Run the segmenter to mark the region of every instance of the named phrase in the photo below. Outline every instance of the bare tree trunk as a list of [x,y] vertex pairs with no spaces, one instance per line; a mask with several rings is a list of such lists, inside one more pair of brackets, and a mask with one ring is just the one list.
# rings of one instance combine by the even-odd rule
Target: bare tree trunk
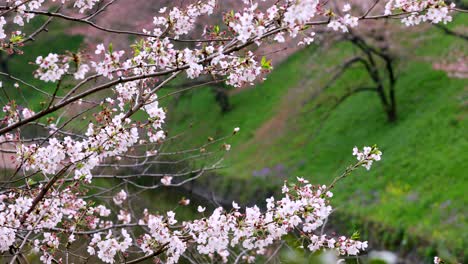
[[3,55],[5,55],[4,52],[0,52],[0,71],[4,72],[5,73],[10,74],[8,64],[8,58],[10,57],[6,56]]
[[389,88],[390,108],[388,114],[388,118],[389,122],[395,122],[397,119],[397,105],[395,91],[396,80],[395,73],[393,66],[393,59],[390,55],[386,54],[383,54],[382,58],[383,57],[385,61],[386,65],[386,69],[388,73],[389,77]]
[[[393,66],[393,59],[390,54],[383,51],[378,50],[370,45],[361,37],[351,32],[352,36],[349,41],[360,49],[365,53],[368,61],[368,63],[365,63],[367,70],[371,78],[377,86],[377,91],[385,112],[387,116],[388,122],[394,122],[398,119],[397,110],[397,105],[395,91],[396,78]],[[386,83],[379,73],[379,67],[376,62],[374,58],[374,54],[384,60],[385,64],[385,70],[387,71],[389,80],[388,83],[388,95],[386,89]]]
[[223,113],[227,113],[230,109],[231,111],[231,106],[229,100],[229,96],[226,89],[225,89],[221,86],[214,86],[213,89],[212,89],[215,95],[215,99],[219,106],[220,106],[222,114]]

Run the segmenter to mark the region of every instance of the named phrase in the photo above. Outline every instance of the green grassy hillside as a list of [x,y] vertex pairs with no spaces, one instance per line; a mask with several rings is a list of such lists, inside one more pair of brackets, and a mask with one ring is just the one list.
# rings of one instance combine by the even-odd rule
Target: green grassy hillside
[[[360,93],[350,98],[327,115],[333,107],[333,96],[342,95],[346,90],[366,83],[368,78],[364,70],[357,67],[350,71],[325,93],[317,94],[318,89],[332,76],[325,69],[338,64],[355,52],[351,46],[342,43],[325,52],[310,48],[297,53],[276,68],[264,83],[231,95],[232,111],[223,114],[219,111],[213,95],[209,89],[192,91],[180,99],[176,107],[170,111],[170,132],[174,134],[190,127],[190,136],[180,141],[181,145],[205,140],[207,136],[222,136],[231,132],[233,128],[239,126],[241,133],[230,141],[233,147],[226,159],[227,168],[219,172],[219,177],[208,179],[220,190],[226,194],[241,195],[245,201],[253,198],[258,191],[268,192],[273,188],[277,188],[284,178],[303,176],[315,183],[327,184],[354,160],[351,154],[352,147],[375,144],[379,145],[383,152],[383,160],[369,172],[362,170],[340,183],[335,190],[335,205],[339,206],[339,212],[382,224],[403,231],[407,234],[422,237],[435,245],[440,252],[458,252],[458,258],[468,245],[467,198],[465,194],[468,187],[468,165],[467,160],[468,140],[466,100],[467,96],[466,80],[449,78],[445,72],[433,70],[430,62],[419,59],[403,62],[399,65],[397,89],[399,120],[394,123],[388,123],[375,94]],[[407,44],[413,56],[429,58],[433,61],[446,57],[451,49],[461,49],[466,54],[466,42],[443,34],[433,27],[425,34],[425,39],[416,46]],[[466,17],[459,17],[451,27],[466,24]],[[417,38],[409,33],[401,38]]]

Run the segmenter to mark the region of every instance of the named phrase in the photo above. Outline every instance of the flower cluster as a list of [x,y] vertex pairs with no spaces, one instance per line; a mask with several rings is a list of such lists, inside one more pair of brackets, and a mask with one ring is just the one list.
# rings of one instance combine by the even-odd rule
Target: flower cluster
[[[325,235],[316,235],[314,231],[321,227],[329,216],[332,210],[328,200],[332,195],[325,186],[313,186],[306,180],[299,178],[299,183],[283,187],[284,198],[276,201],[273,197],[267,200],[266,211],[262,212],[258,206],[245,208],[245,213],[241,212],[239,206],[233,201],[233,209],[229,212],[220,207],[214,210],[212,214],[208,217],[188,222],[183,222],[181,226],[175,226],[178,222],[175,218],[175,213],[170,211],[165,215],[154,215],[145,210],[138,224],[148,228],[149,232],[141,235],[137,242],[138,247],[146,254],[150,255],[164,247],[165,249],[166,263],[177,263],[182,254],[192,247],[200,254],[226,262],[233,248],[238,248],[247,252],[250,260],[254,260],[256,255],[266,254],[268,247],[292,231],[298,229],[301,235],[307,242],[307,248],[313,252],[324,249],[332,249],[343,255],[356,255],[367,248],[367,243],[344,237],[333,237]],[[88,253],[95,255],[95,248],[99,249],[98,256],[103,262],[112,263],[117,252],[125,252],[132,240],[122,232],[123,243],[119,237],[114,237],[112,232],[107,232],[105,239],[101,239],[102,233],[95,234],[88,247]],[[206,209],[200,206],[198,211],[203,213]]]
[[17,106],[15,102],[10,102],[3,107],[2,110],[5,114],[4,119],[3,117],[3,122],[9,125],[11,125],[19,121],[20,117],[19,113],[17,110]]
[[[148,256],[157,252],[164,255],[166,263],[177,263],[184,252],[193,249],[199,253],[215,260],[226,262],[234,249],[243,250],[250,262],[255,261],[255,256],[266,254],[269,247],[286,235],[297,230],[308,249],[314,252],[324,249],[331,249],[342,255],[356,255],[367,249],[367,243],[342,236],[335,237],[321,234],[317,231],[325,222],[332,212],[330,201],[333,194],[326,185],[316,187],[303,178],[298,178],[298,184],[284,184],[282,188],[283,197],[277,200],[273,197],[266,199],[265,210],[261,210],[258,206],[248,207],[241,211],[240,206],[233,201],[231,211],[227,211],[220,207],[215,209],[211,215],[197,220],[184,222],[179,225],[174,212],[170,211],[163,215],[150,213],[146,208],[136,223],[146,231],[135,241],[125,227],[111,221],[112,211],[103,205],[92,206],[76,194],[77,185],[71,185],[60,192],[54,190],[37,203],[34,199],[40,192],[40,188],[27,195],[14,192],[0,195],[0,252],[8,251],[17,238],[17,234],[23,231],[33,231],[38,237],[33,241],[34,251],[42,253],[41,259],[43,263],[50,263],[55,260],[56,254],[65,239],[69,243],[75,242],[79,236],[91,232],[92,237],[88,245],[88,254],[97,256],[104,263],[114,263],[118,253],[126,253],[132,246]],[[381,153],[375,148],[365,148],[363,153],[355,151],[361,160],[357,164],[370,159],[377,160]],[[132,217],[127,210],[121,209],[116,216],[117,221],[131,226]],[[112,198],[116,206],[125,207],[123,203],[127,198],[127,193],[123,189]],[[198,211],[204,214],[206,208],[199,206]],[[61,232],[69,233],[67,237],[59,236]],[[98,227],[107,231],[96,230]],[[41,229],[48,231],[41,234]],[[119,233],[113,229],[121,229]]]
[[21,119],[27,119],[33,116],[34,116],[35,112],[29,108],[17,106],[15,102],[11,102],[3,107],[3,112],[5,113],[5,117],[3,121],[9,125],[13,124]]
[[[74,3],[74,7],[79,8],[79,12],[81,13],[85,12],[85,11],[93,8],[95,4],[96,4],[102,0],[76,0]],[[63,3],[64,0],[62,0]]]
[[[209,0],[207,1],[198,1],[197,3],[189,5],[183,10],[178,9],[180,8],[174,7],[169,13],[169,17],[168,21],[170,29],[175,34],[176,39],[181,35],[188,34],[194,27],[197,18],[202,15],[211,15],[216,4],[216,0]],[[155,21],[159,20],[155,17]]]
[[396,10],[401,11],[409,13],[409,16],[403,18],[402,21],[405,25],[410,26],[418,25],[423,22],[430,22],[436,24],[441,22],[445,24],[452,21],[452,17],[449,13],[455,6],[454,2],[449,5],[447,5],[444,1],[434,0],[417,1],[413,0],[391,0],[386,3],[385,9],[385,14],[388,15],[392,14]]
[[90,244],[89,244],[87,252],[91,255],[96,255],[96,247],[97,249],[97,257],[105,263],[114,263],[116,254],[120,252],[125,252],[132,244],[132,239],[126,230],[122,228],[121,237],[121,241],[117,239],[112,231],[109,231],[107,235],[103,239],[101,234],[94,234]]
[[[55,191],[41,201],[35,208],[34,212],[30,212],[34,196],[38,194],[37,192],[31,193],[31,196],[23,195],[12,192],[6,194],[0,195],[0,251],[6,251],[15,242],[16,234],[22,230],[31,230],[38,234],[42,230],[52,229],[64,224],[65,221],[78,221],[86,211],[86,202],[82,199],[77,197],[72,190],[68,188],[60,192]],[[55,235],[48,233],[44,233],[42,241],[35,242],[36,245],[43,244],[46,246],[42,250],[47,251],[51,248],[58,248],[59,241],[56,238],[52,239]]]
[[37,57],[35,64],[39,66],[39,68],[35,73],[35,77],[46,82],[55,82],[61,79],[62,76],[67,72],[69,67],[67,57],[61,60],[57,54],[51,53],[44,58],[41,56]]
[[[26,21],[28,24],[35,16],[34,11],[40,10],[44,5],[45,0],[33,0],[29,1],[13,0],[6,0],[7,7],[15,10],[15,15],[12,22],[20,26],[24,26]],[[88,10],[93,8],[100,0],[60,0],[63,5],[66,2],[73,2],[73,6],[79,9],[79,12],[82,13]],[[0,40],[6,38],[7,36],[4,32],[3,27],[6,23],[3,15],[0,19]],[[54,2],[57,0],[51,0]]]
[[376,146],[370,147],[367,146],[363,148],[363,151],[361,151],[356,147],[353,148],[353,156],[357,156],[356,157],[360,164],[368,170],[370,170],[371,167],[374,161],[380,161],[382,153]]
[[173,177],[169,176],[163,176],[165,177],[161,178],[161,182],[162,184],[167,186],[170,185],[171,185]]
[[48,144],[44,146],[33,144],[26,145],[22,144],[17,147],[17,162],[27,170],[39,170],[45,174],[52,174],[57,173],[57,171],[68,164],[75,166],[75,179],[82,180],[91,181],[92,177],[91,170],[106,158],[113,157],[128,151],[129,147],[135,144],[139,137],[137,127],[127,127],[130,120],[124,118],[123,114],[115,115],[104,127],[97,129],[91,122],[86,133],[87,138],[80,140],[75,140],[68,136],[61,141],[56,138],[52,138],[48,140]]
[[344,34],[345,33],[349,31],[348,27],[350,27],[352,28],[357,26],[358,24],[358,18],[350,15],[351,14],[346,14],[346,15],[337,19],[332,20],[327,26],[335,31],[341,30]]
[[127,198],[127,193],[123,190],[120,191],[120,192],[113,197],[113,200],[115,204],[120,206]]
[[336,240],[327,236],[322,236],[320,242],[313,231],[322,225],[331,212],[331,207],[326,199],[332,195],[326,191],[326,186],[313,186],[303,179],[301,184],[297,186],[283,187],[284,197],[276,202],[274,197],[267,199],[267,211],[262,213],[258,206],[245,208],[245,213],[241,213],[238,205],[234,202],[232,213],[227,213],[221,208],[217,208],[210,217],[189,223],[184,223],[185,227],[191,235],[197,245],[196,250],[201,254],[211,255],[216,253],[222,260],[226,261],[229,254],[229,247],[238,247],[249,252],[252,256],[265,254],[268,247],[292,230],[298,229],[303,236],[309,240],[309,250],[315,251],[325,248],[343,249],[342,254],[358,254],[353,248],[365,249],[367,244],[363,243],[356,246],[348,240]]
[[76,72],[74,74],[74,78],[77,80],[84,79],[87,72],[88,73],[90,69],[90,68],[87,64],[81,63],[77,68]]
[[7,37],[6,33],[5,35],[4,27],[7,23],[4,17],[2,17],[4,16],[0,17],[0,39],[3,39]]
[[179,230],[171,230],[169,225],[174,225],[176,222],[174,218],[174,214],[169,211],[166,219],[165,216],[149,214],[147,210],[145,210],[143,218],[139,222],[140,225],[148,226],[149,233],[142,236],[139,242],[139,246],[145,254],[153,254],[155,250],[158,250],[159,245],[167,245],[168,248],[166,252],[167,259],[166,260],[167,263],[177,263],[180,257],[187,249],[187,243],[181,239],[183,233]]
[[[126,53],[123,51],[113,51],[111,45],[107,51],[103,44],[99,44],[96,49],[95,54],[98,55],[103,55],[105,58],[98,62],[92,61],[91,65],[95,70],[99,74],[110,79],[112,79],[115,71],[121,67],[120,58]],[[121,76],[121,71],[117,71],[117,75]]]
[[262,69],[255,60],[253,54],[249,52],[246,58],[238,60],[233,61],[227,66],[234,70],[230,70],[227,80],[227,84],[231,85],[235,87],[239,87],[245,84],[253,84],[253,83],[261,73]]
[[[262,70],[252,53],[240,54],[229,50],[232,46],[232,42],[227,44],[223,42],[208,42],[200,48],[186,48],[179,50],[174,48],[171,39],[176,39],[193,31],[196,22],[200,16],[212,14],[216,5],[216,0],[196,1],[185,7],[162,8],[153,20],[154,30],[143,32],[159,37],[147,37],[136,42],[134,46],[135,51],[133,57],[123,61],[124,51],[113,51],[111,44],[107,50],[102,43],[96,47],[96,55],[102,54],[103,58],[89,63],[95,72],[102,76],[112,79],[115,75],[121,76],[126,72],[134,75],[153,74],[162,71],[180,68],[185,70],[189,78],[196,78],[203,74],[210,74],[227,76],[227,83],[234,86],[239,86],[251,83],[258,78]],[[243,11],[225,13],[225,23],[228,29],[221,33],[219,27],[213,33],[214,38],[224,35],[232,35],[232,39],[242,43],[253,42],[259,45],[265,40],[273,40],[280,43],[285,41],[285,32],[289,32],[290,37],[302,36],[303,40],[299,41],[299,45],[309,44],[314,41],[315,32],[305,32],[299,35],[300,31],[307,31],[314,23],[313,19],[320,16],[330,18],[327,27],[335,31],[345,32],[358,25],[359,18],[350,14],[351,8],[350,4],[345,4],[342,10],[345,14],[339,15],[325,8],[319,0],[305,0],[301,1],[286,0],[278,1],[265,9],[260,8],[258,1],[243,1],[244,5]],[[443,1],[427,0],[422,1],[404,0],[391,0],[386,4],[385,13],[390,14],[397,10],[402,10],[409,13],[402,20],[405,24],[412,25],[427,21],[435,23],[451,21],[449,13],[450,9]],[[60,63],[56,54],[50,54],[45,58],[39,57],[36,62],[40,67],[35,75],[45,81],[58,81],[67,71],[68,65],[66,56]],[[28,1],[28,4],[18,3],[17,11],[19,16],[33,15],[32,11],[40,9],[44,1]],[[98,0],[86,1],[74,1],[74,5],[82,12],[92,8]],[[90,70],[90,66],[85,63],[79,65],[74,75],[75,79],[83,79]],[[6,24],[4,17],[0,21],[0,25]]]

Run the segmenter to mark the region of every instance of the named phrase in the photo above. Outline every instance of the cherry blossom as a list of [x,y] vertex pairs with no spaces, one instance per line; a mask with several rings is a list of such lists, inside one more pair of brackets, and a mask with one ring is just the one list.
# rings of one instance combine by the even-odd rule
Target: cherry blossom
[[[25,108],[14,101],[7,101],[2,108],[0,143],[10,145],[17,171],[22,174],[24,185],[14,186],[0,192],[0,252],[12,251],[15,258],[27,251],[20,247],[30,247],[44,263],[62,262],[61,253],[70,244],[86,241],[88,254],[106,263],[114,263],[121,257],[131,253],[160,258],[166,263],[177,263],[187,250],[193,250],[215,262],[227,262],[234,252],[244,252],[243,261],[254,263],[257,256],[267,254],[269,248],[289,234],[297,233],[305,248],[312,252],[329,248],[341,255],[357,255],[366,250],[368,243],[351,237],[326,235],[319,231],[332,211],[331,203],[333,183],[329,186],[311,184],[305,178],[298,178],[296,183],[285,183],[281,188],[282,196],[266,198],[264,207],[256,205],[244,208],[233,202],[230,211],[220,207],[208,213],[205,205],[197,206],[201,218],[188,221],[178,221],[175,211],[157,213],[149,210],[135,211],[128,207],[131,201],[131,188],[116,186],[107,198],[95,199],[88,189],[97,173],[109,162],[109,178],[116,178],[115,171],[121,166],[132,167],[141,156],[146,162],[159,155],[159,146],[170,136],[164,129],[168,114],[160,103],[159,90],[181,75],[191,79],[209,76],[235,87],[252,85],[271,70],[272,66],[268,58],[255,55],[248,47],[266,45],[272,42],[283,43],[295,37],[300,45],[310,45],[319,33],[318,27],[341,34],[361,25],[369,17],[353,13],[350,4],[345,4],[340,11],[320,0],[285,0],[272,2],[242,0],[239,10],[223,11],[223,21],[218,25],[205,25],[201,40],[192,39],[197,23],[214,12],[217,4],[216,0],[207,0],[170,8],[162,7],[155,15],[149,29],[129,33],[136,38],[131,50],[115,50],[111,42],[97,45],[93,56],[76,58],[69,54],[48,53],[38,57],[33,63],[37,67],[34,76],[59,88],[63,80],[70,82],[72,88],[51,97],[50,104]],[[10,52],[19,52],[28,39],[20,30],[36,16],[52,16],[49,8],[55,1],[19,1],[7,0],[0,21],[0,43]],[[451,21],[455,5],[433,0],[388,0],[383,14],[372,19],[396,17],[409,27],[425,22],[446,23]],[[56,13],[55,18],[94,25],[85,17],[102,7],[99,0],[62,0],[57,2],[70,5],[69,14]],[[92,118],[86,119],[83,133],[62,128],[70,121],[66,106],[93,109]],[[357,162],[353,169],[363,166],[368,170],[383,154],[374,146],[352,149]],[[34,124],[45,127],[47,137],[31,140],[21,127]],[[152,188],[171,185],[173,177],[162,173]],[[223,139],[218,146],[227,151],[231,150],[231,145]],[[99,92],[105,95],[97,102],[91,100]],[[187,206],[191,200],[182,198],[178,204]],[[15,81],[14,87],[20,90],[24,83]],[[241,130],[236,127],[231,134],[237,134]],[[103,32],[117,31],[100,27]],[[201,153],[205,153],[206,148],[196,148]],[[135,188],[141,187],[139,183],[131,182]],[[438,258],[434,258],[435,264],[442,261]]]
[[361,151],[356,147],[353,148],[353,156],[356,156],[357,159],[362,165],[364,167],[369,171],[374,161],[380,161],[381,159],[382,152],[375,147],[376,146],[370,147],[367,146],[363,148],[363,151]]
[[[114,75],[113,73],[122,66],[120,60],[125,53],[123,50],[119,51],[113,51],[111,45],[108,51],[105,49],[103,44],[99,44],[96,49],[95,54],[104,56],[103,60],[99,62],[91,61],[91,65],[95,70],[99,74],[110,79],[113,79]],[[117,71],[117,75],[121,75],[121,71]]]
[[122,205],[122,204],[127,198],[127,193],[123,190],[120,191],[120,192],[116,194],[113,198],[114,203],[117,205]]
[[57,54],[51,53],[44,58],[41,56],[37,57],[36,62],[39,68],[35,73],[35,77],[46,82],[54,82],[60,79],[68,70],[69,66],[66,58],[61,60]]
[[23,118],[26,119],[31,117],[35,114],[34,111],[31,110],[27,108],[23,108],[22,113]]
[[410,13],[410,16],[403,18],[402,21],[405,25],[410,26],[417,25],[423,22],[429,22],[437,24],[441,22],[445,24],[452,21],[452,17],[449,15],[450,9],[454,9],[455,5],[454,3],[449,5],[442,1],[430,0],[423,1],[405,0],[391,0],[386,3],[385,9],[385,14],[392,14],[393,10],[397,10],[401,9],[402,11]]
[[168,176],[164,176],[161,180],[161,182],[163,185],[167,185],[166,186],[171,184],[172,180],[173,177]]
[[6,33],[5,35],[4,27],[7,23],[4,17],[2,17],[4,16],[0,17],[0,39],[3,39],[7,37]]
[[74,74],[74,78],[77,80],[79,80],[84,79],[87,72],[89,72],[90,68],[87,64],[82,64],[78,66],[78,68]]

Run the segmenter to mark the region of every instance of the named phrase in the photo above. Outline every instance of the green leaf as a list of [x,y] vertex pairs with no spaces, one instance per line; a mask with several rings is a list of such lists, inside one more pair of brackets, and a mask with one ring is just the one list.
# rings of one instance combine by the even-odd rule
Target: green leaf
[[360,238],[360,232],[359,231],[355,231],[351,237],[352,240],[359,240]]
[[17,43],[22,41],[23,37],[20,35],[14,35],[10,38],[10,42],[13,43]]
[[36,181],[32,179],[28,179],[28,184],[31,185],[35,185],[37,182]]
[[261,66],[263,69],[270,70],[272,69],[271,62],[271,60],[267,60],[265,56],[263,56],[261,60]]

